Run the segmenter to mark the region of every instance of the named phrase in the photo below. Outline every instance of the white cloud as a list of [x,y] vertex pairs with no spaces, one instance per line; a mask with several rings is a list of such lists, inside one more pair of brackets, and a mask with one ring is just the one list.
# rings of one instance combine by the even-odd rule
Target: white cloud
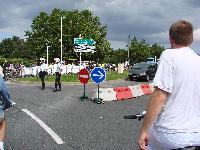
[[200,41],[200,27],[198,30],[197,28],[194,32],[194,41]]

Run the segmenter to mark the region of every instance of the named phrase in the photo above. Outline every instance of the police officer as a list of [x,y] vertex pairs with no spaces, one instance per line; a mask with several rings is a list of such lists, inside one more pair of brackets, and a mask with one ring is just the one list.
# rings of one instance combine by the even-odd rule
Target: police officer
[[53,70],[55,74],[55,88],[54,92],[61,91],[61,85],[60,80],[62,69],[62,64],[60,63],[60,59],[58,58],[54,58],[55,64],[53,66]]
[[48,66],[49,65],[45,64],[45,59],[44,58],[40,58],[40,62],[39,73],[39,77],[41,78],[42,84],[41,90],[44,90],[45,88],[45,86],[44,79],[47,74]]

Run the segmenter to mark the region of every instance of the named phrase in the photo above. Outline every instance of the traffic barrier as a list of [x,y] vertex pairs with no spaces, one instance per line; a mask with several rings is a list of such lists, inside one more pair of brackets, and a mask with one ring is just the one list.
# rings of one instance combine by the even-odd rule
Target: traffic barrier
[[130,88],[128,87],[116,87],[112,89],[117,92],[116,93],[117,100],[121,100],[133,98],[133,96]]
[[154,84],[152,83],[149,84],[150,87],[152,92],[153,92],[155,88],[154,89]]
[[144,94],[140,86],[141,85],[135,85],[133,86],[128,86],[131,90],[133,97],[137,97],[145,95]]
[[[99,91],[99,98],[103,99],[103,101],[109,101],[118,100],[122,100],[134,98],[145,95],[148,95],[152,93],[154,89],[154,85],[151,83],[149,84],[140,84],[132,86],[124,87],[107,88],[100,88]],[[94,96],[93,94],[92,99],[97,98],[98,98],[98,93],[97,88],[94,92]]]
[[[116,95],[116,91],[113,90],[113,88],[99,88],[99,98],[103,99],[103,101],[110,101],[117,100]],[[96,95],[92,96],[92,100],[93,99],[98,97],[98,90],[95,90],[95,94]]]
[[151,88],[149,84],[140,84],[140,86],[144,94],[144,95],[148,95],[152,93],[152,92]]

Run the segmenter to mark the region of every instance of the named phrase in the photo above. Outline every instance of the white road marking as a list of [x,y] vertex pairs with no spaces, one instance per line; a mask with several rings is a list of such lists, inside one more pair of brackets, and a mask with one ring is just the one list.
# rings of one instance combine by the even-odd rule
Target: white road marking
[[26,109],[22,109],[22,111],[29,115],[32,119],[34,119],[45,131],[46,129],[46,132],[50,134],[50,136],[58,143],[56,144],[61,144],[65,143],[54,131],[50,128],[41,120],[28,110]]

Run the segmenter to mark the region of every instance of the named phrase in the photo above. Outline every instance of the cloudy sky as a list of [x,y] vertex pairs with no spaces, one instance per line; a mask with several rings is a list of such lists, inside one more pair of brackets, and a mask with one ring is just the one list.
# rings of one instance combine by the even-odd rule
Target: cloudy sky
[[95,15],[100,17],[103,25],[107,25],[108,32],[107,37],[110,42],[112,47],[116,49],[119,48],[124,48],[128,40],[128,35],[135,36],[140,40],[143,39],[149,44],[158,43],[167,47],[169,46],[168,41],[168,30],[170,25],[174,22],[181,19],[185,19],[189,21],[193,24],[195,30],[194,35],[194,42],[192,47],[197,51],[200,52],[200,0],[141,0],[1,0],[0,9],[0,40],[15,35],[24,38],[24,30],[30,30],[31,23],[33,18],[39,15],[40,12],[43,11],[50,13],[54,8],[58,8],[67,10],[80,9],[78,10],[88,9],[92,11]]

